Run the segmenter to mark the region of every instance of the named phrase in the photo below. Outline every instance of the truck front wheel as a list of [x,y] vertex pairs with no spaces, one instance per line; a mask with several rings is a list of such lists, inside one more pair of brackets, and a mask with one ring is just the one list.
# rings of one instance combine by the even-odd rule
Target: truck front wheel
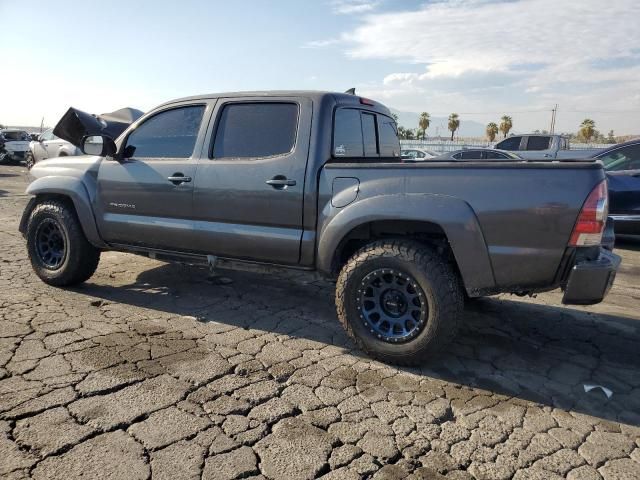
[[100,251],[90,244],[86,238],[74,210],[67,203],[56,200],[49,200],[36,205],[30,215],[26,233],[28,254],[33,268],[38,277],[46,283],[55,286],[66,286],[81,283],[90,278],[96,270],[100,257]]
[[336,307],[340,322],[359,347],[373,357],[385,362],[400,365],[420,365],[450,342],[456,333],[464,304],[464,297],[457,274],[434,250],[418,242],[397,240],[399,241],[379,241],[366,246],[354,254],[343,268],[338,279],[336,289]]

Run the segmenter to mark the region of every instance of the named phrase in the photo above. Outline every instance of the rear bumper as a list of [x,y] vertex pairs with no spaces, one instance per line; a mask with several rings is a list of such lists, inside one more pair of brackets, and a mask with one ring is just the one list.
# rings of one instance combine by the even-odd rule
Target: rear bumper
[[597,258],[589,260],[581,260],[576,262],[569,272],[562,301],[563,304],[571,304],[586,305],[595,304],[601,302],[609,292],[615,278],[617,270],[620,264],[621,258],[617,255],[606,249],[600,248],[599,254]]
[[640,214],[613,214],[608,217],[615,222],[615,233],[619,234],[640,235]]

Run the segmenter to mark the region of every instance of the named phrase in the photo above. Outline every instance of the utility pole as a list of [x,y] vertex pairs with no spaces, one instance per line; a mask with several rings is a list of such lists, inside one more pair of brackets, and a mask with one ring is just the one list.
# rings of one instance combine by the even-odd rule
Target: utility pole
[[558,107],[558,104],[555,104],[554,108],[552,110],[552,116],[550,129],[550,133],[553,134],[554,134],[555,125],[556,121],[556,115]]

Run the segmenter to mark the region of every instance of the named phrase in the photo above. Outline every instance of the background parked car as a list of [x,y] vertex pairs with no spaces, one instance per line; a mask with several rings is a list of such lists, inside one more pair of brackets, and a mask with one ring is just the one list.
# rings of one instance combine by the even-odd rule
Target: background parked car
[[2,144],[2,148],[0,148],[0,164],[5,163],[17,163],[21,161],[25,158],[25,153],[28,149],[29,143],[29,136],[26,131],[14,129],[2,129],[0,132],[0,143]]
[[28,150],[25,157],[26,165],[28,169],[32,168],[35,163],[44,159],[65,156],[81,155],[83,153],[76,147],[69,142],[58,137],[53,134],[53,129],[49,129],[42,133],[37,140],[30,142]]
[[592,157],[601,160],[607,173],[609,196],[609,216],[615,221],[615,234],[625,234],[640,235],[640,138],[631,141],[615,145],[600,152]]
[[485,148],[472,149],[464,149],[452,152],[445,153],[434,158],[434,160],[484,160],[482,159],[491,160],[523,160],[520,156],[511,152]]
[[423,161],[437,156],[437,154],[431,151],[417,148],[410,148],[401,150],[401,159],[404,161]]

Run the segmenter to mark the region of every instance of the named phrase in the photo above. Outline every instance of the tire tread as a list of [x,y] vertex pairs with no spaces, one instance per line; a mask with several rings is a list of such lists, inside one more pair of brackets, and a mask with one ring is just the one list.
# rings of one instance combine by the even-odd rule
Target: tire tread
[[[354,340],[358,347],[369,355],[387,362],[402,366],[412,366],[419,365],[437,353],[453,340],[458,330],[462,315],[464,299],[461,283],[454,269],[436,252],[428,246],[412,240],[397,239],[375,241],[361,248],[349,259],[342,269],[337,280],[335,301],[339,321],[349,336]],[[367,346],[354,332],[349,320],[346,301],[347,287],[357,269],[370,261],[382,257],[394,257],[418,265],[423,272],[429,272],[432,282],[432,289],[439,298],[437,315],[434,320],[436,325],[432,344],[428,349],[410,357],[394,357],[383,355]]]
[[[33,269],[40,279],[51,286],[71,286],[86,281],[95,273],[100,259],[100,251],[90,244],[86,238],[74,210],[65,201],[55,200],[45,200],[37,204],[33,209],[30,215],[27,227],[28,253]],[[67,258],[62,268],[53,272],[39,265],[30,241],[37,219],[41,215],[53,216],[64,225],[68,235]]]

